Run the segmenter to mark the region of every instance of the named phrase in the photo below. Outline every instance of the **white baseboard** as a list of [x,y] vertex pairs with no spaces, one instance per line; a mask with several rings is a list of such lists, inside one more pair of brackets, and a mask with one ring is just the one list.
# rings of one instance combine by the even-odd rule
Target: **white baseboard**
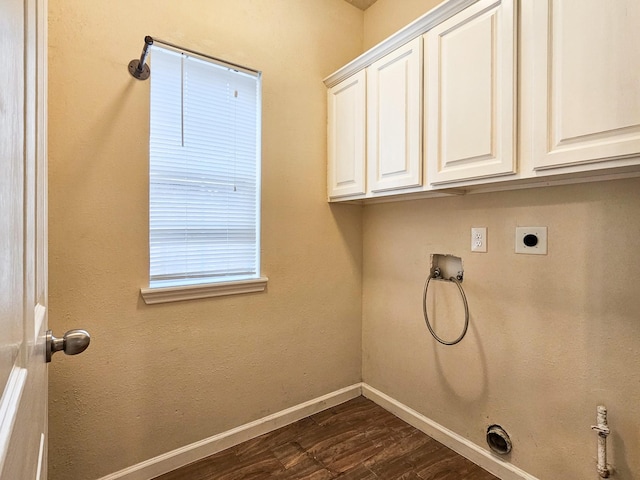
[[229,448],[317,413],[363,395],[391,413],[503,480],[539,480],[533,476],[493,455],[488,451],[365,383],[358,383],[304,403],[172,451],[103,477],[98,480],[148,480]]
[[353,399],[361,395],[361,385],[359,383],[334,392],[241,426],[172,451],[103,477],[98,480],[148,480],[186,465],[246,441],[290,424],[314,414]]
[[474,443],[446,428],[367,384],[363,383],[361,386],[363,395],[388,411],[449,448],[503,480],[539,480],[531,475],[483,449]]

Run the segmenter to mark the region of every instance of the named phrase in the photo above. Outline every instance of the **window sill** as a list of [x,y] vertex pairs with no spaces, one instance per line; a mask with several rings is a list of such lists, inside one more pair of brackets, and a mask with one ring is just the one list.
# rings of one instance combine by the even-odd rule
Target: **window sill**
[[140,292],[146,304],[155,304],[189,300],[245,293],[264,292],[268,280],[267,276],[254,279],[206,284],[152,288],[142,288]]

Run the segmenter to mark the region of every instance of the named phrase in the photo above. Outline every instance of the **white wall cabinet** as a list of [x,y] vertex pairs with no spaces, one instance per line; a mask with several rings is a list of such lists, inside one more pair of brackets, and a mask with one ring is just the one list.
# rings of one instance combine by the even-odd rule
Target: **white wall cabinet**
[[364,69],[328,90],[328,193],[330,198],[335,198],[365,194],[366,116],[365,102],[366,98],[366,77]]
[[366,69],[367,83],[367,156],[369,189],[373,192],[419,186],[422,182],[422,67],[423,63],[422,38],[418,37],[400,48],[378,60]]
[[640,176],[640,19],[640,0],[534,0],[447,0],[324,80],[329,90],[329,198],[341,200],[368,199],[405,194],[432,196]]
[[531,89],[526,91],[533,99],[532,136],[532,154],[534,170],[540,171],[552,168],[576,165],[582,165],[584,170],[592,168],[594,163],[619,159],[640,153],[640,6],[639,0],[619,0],[612,2],[597,0],[568,1],[564,0],[536,0],[531,7],[532,33],[525,41],[531,43],[532,76]]
[[516,91],[517,65],[515,56],[516,48],[516,14],[513,0],[482,0],[425,33],[425,116],[426,160],[429,184],[435,185],[458,181],[516,173]]

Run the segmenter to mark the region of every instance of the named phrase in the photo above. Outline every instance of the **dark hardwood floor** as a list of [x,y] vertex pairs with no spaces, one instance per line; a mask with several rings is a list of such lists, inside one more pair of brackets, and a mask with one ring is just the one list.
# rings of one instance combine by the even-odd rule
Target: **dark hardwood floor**
[[154,480],[202,480],[297,479],[320,480],[330,479],[353,480],[493,480],[497,478],[363,397],[359,397],[346,403],[319,413],[159,477]]

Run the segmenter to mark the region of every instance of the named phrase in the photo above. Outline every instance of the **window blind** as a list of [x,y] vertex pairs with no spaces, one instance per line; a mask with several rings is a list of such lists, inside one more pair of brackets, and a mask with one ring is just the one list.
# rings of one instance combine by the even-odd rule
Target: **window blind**
[[260,115],[260,76],[235,70],[229,67],[155,46],[151,50],[150,126],[150,286],[155,287],[229,281],[259,277]]

